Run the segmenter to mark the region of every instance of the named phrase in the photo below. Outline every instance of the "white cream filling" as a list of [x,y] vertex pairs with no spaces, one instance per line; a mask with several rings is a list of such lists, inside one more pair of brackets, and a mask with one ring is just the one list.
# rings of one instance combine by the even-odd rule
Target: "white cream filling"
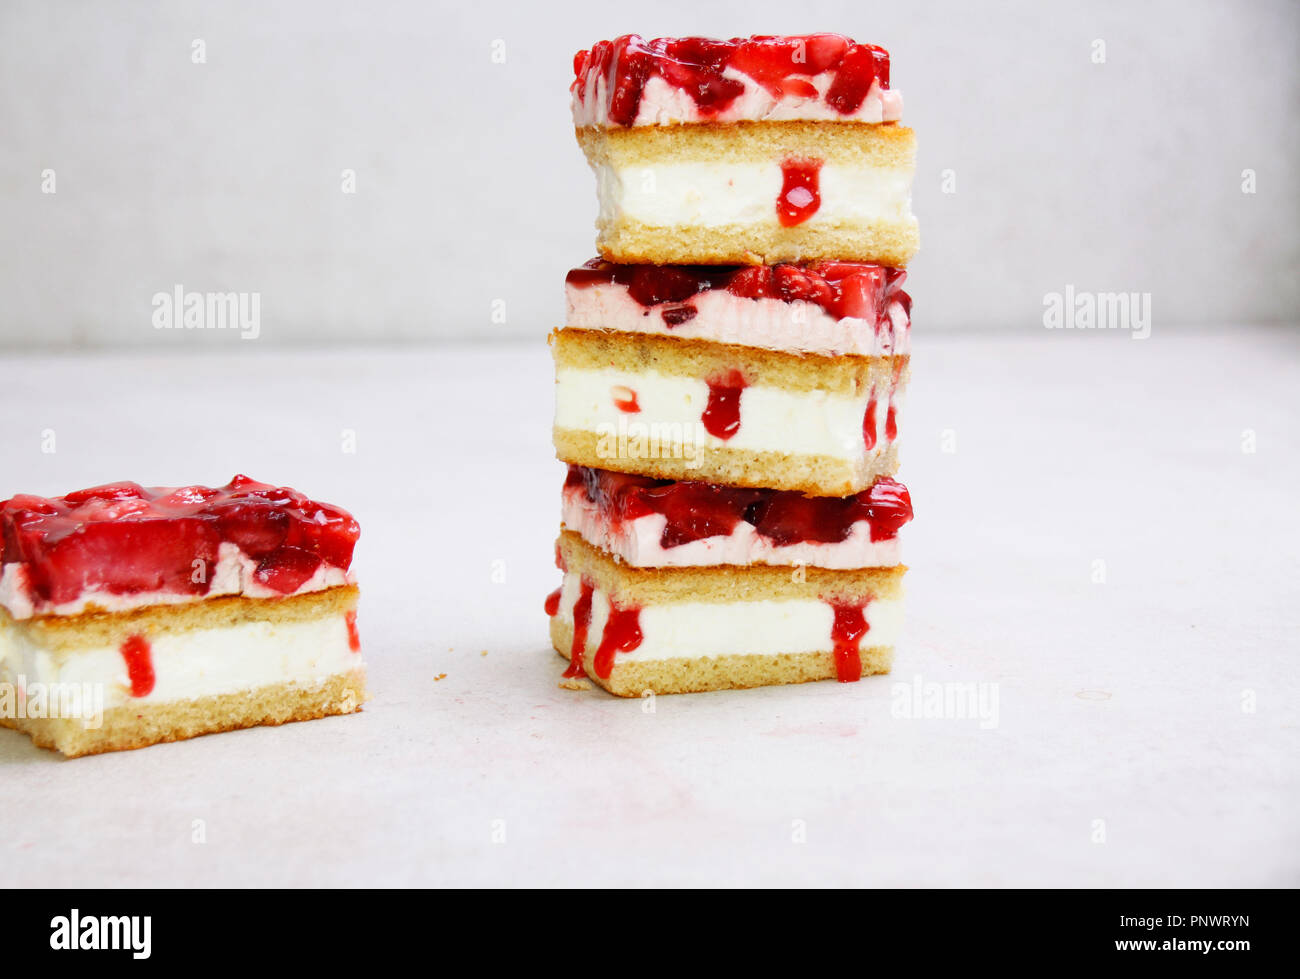
[[[744,388],[740,395],[739,430],[727,441],[708,433],[701,420],[709,399],[709,386],[704,380],[650,371],[627,371],[615,368],[591,369],[560,366],[556,371],[556,427],[591,432],[607,442],[611,458],[620,457],[634,448],[629,440],[639,438],[674,447],[725,448],[824,456],[858,465],[889,448],[885,430],[890,391],[878,392],[875,416],[876,438],[873,450],[866,450],[863,427],[871,390],[865,390],[851,397],[822,391],[793,391],[759,384]],[[629,390],[635,393],[640,412],[626,414],[614,403]]]
[[[656,227],[688,226],[711,227],[735,225],[780,227],[776,205],[784,183],[780,162],[677,162],[667,159],[654,165],[621,168],[605,165],[595,167],[599,205],[598,224],[609,225],[625,219]],[[803,225],[858,225],[881,221],[912,222],[910,168],[848,167],[829,162],[822,167],[819,180],[820,206]]]
[[898,537],[872,542],[869,521],[857,521],[851,526],[849,536],[842,542],[802,542],[782,546],[761,535],[749,523],[738,522],[730,535],[717,535],[666,548],[659,543],[668,520],[664,515],[655,513],[612,524],[579,487],[564,490],[561,515],[565,527],[579,534],[589,543],[634,567],[672,567],[761,564],[794,566],[799,565],[835,569],[894,566],[902,561]]
[[153,704],[249,691],[286,682],[313,685],[364,666],[361,656],[350,647],[348,626],[344,615],[334,614],[317,619],[282,623],[257,621],[216,628],[147,636],[155,679],[154,689],[145,697],[132,697],[127,664],[118,646],[103,646],[72,650],[51,650],[25,630],[0,626],[0,681],[15,685],[95,685],[102,690],[104,709],[133,704]]
[[[277,598],[286,596],[260,583],[255,576],[259,562],[246,555],[232,542],[222,542],[219,547],[217,565],[210,569],[196,569],[196,573],[210,575],[210,584],[207,593],[195,595],[164,591],[141,592],[120,594],[99,590],[86,591],[70,602],[54,604],[38,601],[31,589],[25,565],[13,563],[0,566],[0,604],[14,619],[25,619],[37,614],[70,615],[82,614],[91,604],[106,612],[118,612],[145,606],[183,604],[226,595],[243,595],[250,598]],[[298,595],[354,583],[353,576],[342,569],[322,564],[310,578],[291,594]]]
[[[854,121],[866,123],[894,122],[901,119],[903,104],[901,92],[881,87],[878,80],[874,81],[862,103],[854,113],[843,114],[823,100],[837,74],[829,70],[814,76],[798,76],[814,85],[817,95],[774,95],[750,76],[732,67],[726,67],[723,76],[742,82],[745,90],[721,111],[704,115],[686,90],[670,84],[658,75],[652,75],[643,87],[634,126],[667,125],[705,121],[723,123],[745,120],[758,121],[808,120],[813,121]],[[576,91],[570,99],[575,127],[610,126],[607,74],[594,68],[588,71],[584,88],[588,97],[582,100]]]
[[[724,603],[696,602],[668,603],[643,607],[638,614],[642,640],[636,650],[615,653],[615,664],[681,658],[695,659],[732,655],[763,656],[831,651],[834,611],[828,603],[815,598]],[[895,645],[902,630],[903,610],[901,598],[870,600],[864,612],[868,630],[861,639],[860,648]],[[600,589],[594,590],[586,654],[590,657],[598,647],[609,614],[610,600]],[[565,574],[558,614],[567,624],[573,624],[573,609],[582,588],[579,575]]]
[[584,286],[566,286],[567,311],[566,326],[585,329],[604,329],[665,335],[798,353],[830,355],[893,356],[910,354],[910,333],[908,316],[900,302],[889,303],[886,319],[880,323],[857,317],[835,318],[817,303],[737,296],[723,289],[702,291],[687,301],[698,310],[693,318],[671,327],[663,319],[664,304],[647,309],[630,296],[627,286],[614,283],[597,283]]

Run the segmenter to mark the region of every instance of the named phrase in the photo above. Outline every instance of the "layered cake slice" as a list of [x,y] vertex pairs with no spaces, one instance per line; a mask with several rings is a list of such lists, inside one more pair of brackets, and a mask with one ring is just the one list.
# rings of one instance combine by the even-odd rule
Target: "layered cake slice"
[[364,671],[356,622],[357,588],[349,569],[360,528],[351,514],[288,489],[237,476],[225,487],[144,488],[128,481],[55,497],[19,496],[0,503],[0,724],[26,732],[36,744],[72,756],[134,748],[213,732],[355,712],[365,699]]
[[564,572],[563,585],[546,600],[552,642],[557,652],[571,661],[565,677],[587,677],[616,696],[696,692],[832,679],[848,682],[867,674],[888,672],[901,623],[902,566],[848,570],[767,566],[727,567],[633,568],[567,529],[557,543],[557,562]]
[[577,138],[598,180],[598,248],[604,258],[621,263],[754,264],[832,259],[905,265],[918,248],[917,225],[909,203],[916,145],[912,131],[900,125],[901,97],[889,88],[889,56],[885,50],[836,34],[720,40],[687,38],[644,40],[634,34],[603,42],[575,56],[571,97]]
[[823,496],[842,496],[865,491],[878,477],[892,475],[897,469],[895,442],[908,361],[906,356],[807,355],[637,332],[564,328],[551,335],[557,373],[554,439],[558,457],[565,462],[668,479],[688,479],[750,487],[766,487]]

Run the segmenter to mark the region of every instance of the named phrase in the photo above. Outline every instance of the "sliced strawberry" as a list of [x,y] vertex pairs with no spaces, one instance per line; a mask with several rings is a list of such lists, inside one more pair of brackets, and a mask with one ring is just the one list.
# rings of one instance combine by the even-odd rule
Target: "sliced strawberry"
[[844,56],[852,42],[841,34],[815,34],[803,38],[805,63],[802,68],[803,72],[809,75],[816,75],[837,65]]
[[773,267],[773,274],[777,291],[780,297],[788,302],[803,301],[824,305],[833,299],[835,289],[819,275],[792,264],[781,264]]
[[308,551],[293,546],[284,546],[267,555],[260,563],[254,575],[257,581],[269,588],[282,594],[293,593],[309,580],[321,565],[320,557]]
[[799,40],[794,38],[754,37],[740,43],[735,49],[730,62],[732,67],[752,78],[776,97],[781,97],[784,79],[793,74],[806,72],[806,65],[795,61],[796,54],[800,51]]
[[728,292],[740,297],[754,299],[775,297],[777,293],[771,266],[752,266],[743,269],[736,273],[726,287]]
[[854,44],[845,54],[826,93],[825,102],[841,114],[848,115],[857,111],[866,97],[876,76],[877,61],[873,47]]
[[778,97],[801,98],[817,98],[819,93],[811,81],[795,77],[785,78],[779,85],[775,93]]

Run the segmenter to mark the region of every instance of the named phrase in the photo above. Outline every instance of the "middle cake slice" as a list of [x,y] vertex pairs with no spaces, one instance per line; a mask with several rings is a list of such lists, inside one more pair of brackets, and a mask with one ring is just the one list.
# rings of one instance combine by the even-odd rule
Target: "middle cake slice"
[[908,302],[901,271],[853,262],[749,267],[621,266],[594,261],[569,274],[567,327],[552,334],[557,386],[554,439],[560,459],[581,466],[654,476],[840,497],[861,492],[898,469],[894,442],[908,367]]

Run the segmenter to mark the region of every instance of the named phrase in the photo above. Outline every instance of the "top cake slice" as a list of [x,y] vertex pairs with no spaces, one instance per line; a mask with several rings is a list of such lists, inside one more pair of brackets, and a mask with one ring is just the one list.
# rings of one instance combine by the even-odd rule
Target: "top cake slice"
[[605,260],[621,263],[684,264],[758,264],[836,259],[904,266],[918,248],[916,223],[909,206],[915,147],[912,131],[900,125],[901,97],[889,88],[889,58],[883,49],[833,34],[793,37],[758,37],[720,41],[698,38],[644,40],[634,35],[602,42],[574,57],[573,115],[579,141],[597,177],[599,204],[597,247]]

